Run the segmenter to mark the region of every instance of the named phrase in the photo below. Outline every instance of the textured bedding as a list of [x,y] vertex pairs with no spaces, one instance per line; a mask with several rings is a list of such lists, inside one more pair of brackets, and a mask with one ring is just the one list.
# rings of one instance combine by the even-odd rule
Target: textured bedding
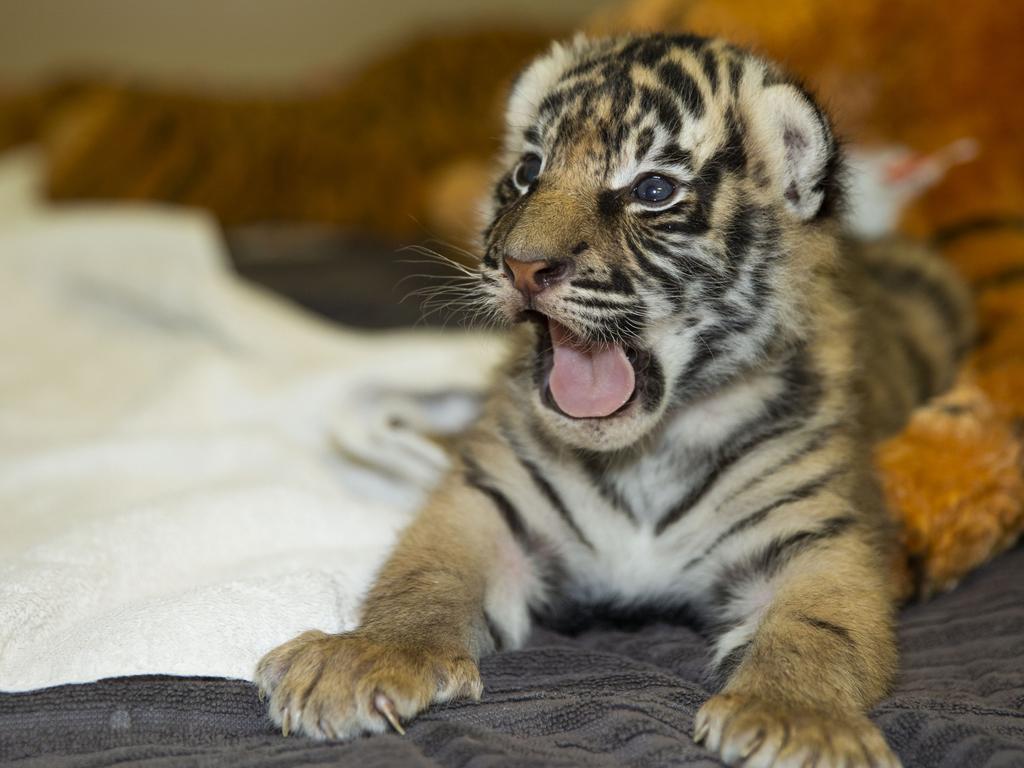
[[[206,678],[134,677],[0,696],[0,759],[35,766],[85,766],[130,762],[164,765],[288,766],[292,765],[417,766],[493,766],[572,765],[598,766],[719,765],[689,739],[692,716],[709,693],[700,679],[706,648],[699,636],[686,627],[654,623],[635,630],[592,628],[572,638],[539,629],[524,650],[496,655],[482,662],[486,690],[481,703],[456,703],[433,709],[410,725],[407,736],[387,735],[347,743],[322,743],[276,734],[250,682]],[[895,692],[872,713],[908,768],[1024,767],[1024,548],[1018,548],[971,576],[958,590],[903,611],[899,628],[904,658]]]

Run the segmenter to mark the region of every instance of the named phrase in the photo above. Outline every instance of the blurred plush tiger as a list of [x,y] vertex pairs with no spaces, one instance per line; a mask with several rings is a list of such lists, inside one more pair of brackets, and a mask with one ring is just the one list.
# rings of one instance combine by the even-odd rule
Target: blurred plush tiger
[[865,713],[886,691],[896,665],[888,561],[890,538],[869,458],[871,444],[900,426],[913,406],[947,386],[973,332],[966,290],[941,262],[909,243],[853,244],[841,233],[842,156],[828,119],[805,90],[773,64],[724,42],[696,37],[648,36],[558,44],[521,74],[509,98],[503,167],[484,238],[479,280],[492,308],[516,328],[517,344],[479,422],[461,443],[457,465],[402,537],[369,594],[358,630],[337,636],[310,631],[266,655],[257,672],[274,720],[288,730],[334,739],[396,727],[434,702],[483,692],[476,661],[484,654],[522,644],[535,617],[557,623],[589,610],[686,612],[705,630],[712,644],[711,679],[720,689],[696,715],[693,737],[733,765],[895,765],[899,763]]

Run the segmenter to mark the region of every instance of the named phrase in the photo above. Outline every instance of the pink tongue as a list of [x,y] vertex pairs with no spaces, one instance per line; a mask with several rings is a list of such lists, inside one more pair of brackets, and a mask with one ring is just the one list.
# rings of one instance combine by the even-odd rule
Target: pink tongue
[[550,319],[549,326],[554,348],[553,364],[548,383],[554,400],[563,412],[575,418],[595,418],[609,416],[625,404],[634,391],[635,383],[634,371],[622,348],[612,344],[589,344],[584,350],[563,326]]

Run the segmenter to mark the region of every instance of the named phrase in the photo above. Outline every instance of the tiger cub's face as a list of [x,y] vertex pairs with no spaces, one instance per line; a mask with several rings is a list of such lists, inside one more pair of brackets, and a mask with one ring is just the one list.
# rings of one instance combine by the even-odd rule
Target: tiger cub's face
[[501,314],[511,322],[531,321],[537,338],[523,383],[530,389],[531,407],[550,432],[579,447],[606,451],[630,445],[657,425],[669,408],[713,393],[766,361],[778,347],[799,338],[802,319],[813,305],[814,277],[833,254],[838,154],[827,119],[805,93],[769,63],[719,41],[657,36],[559,44],[520,75],[509,100],[503,170],[484,237],[482,283]]

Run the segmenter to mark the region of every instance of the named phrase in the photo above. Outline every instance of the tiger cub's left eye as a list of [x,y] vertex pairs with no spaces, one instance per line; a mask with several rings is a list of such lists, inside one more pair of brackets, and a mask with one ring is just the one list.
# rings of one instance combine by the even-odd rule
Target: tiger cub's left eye
[[636,184],[633,190],[634,196],[642,202],[655,204],[663,202],[670,198],[675,191],[675,187],[672,182],[661,176],[655,175],[651,175],[644,178]]
[[527,153],[520,161],[516,168],[514,176],[516,184],[520,187],[525,189],[531,185],[537,179],[540,174],[542,163],[541,157],[533,153]]

